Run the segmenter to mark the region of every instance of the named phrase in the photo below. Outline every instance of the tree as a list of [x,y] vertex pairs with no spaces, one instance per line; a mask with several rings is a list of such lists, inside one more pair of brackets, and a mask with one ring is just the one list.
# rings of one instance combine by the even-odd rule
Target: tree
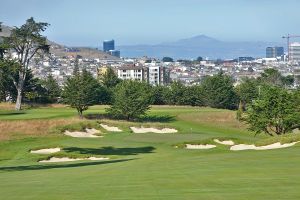
[[112,116],[118,118],[123,118],[128,120],[132,120],[137,118],[145,114],[148,109],[150,109],[150,105],[151,105],[153,101],[151,91],[151,87],[147,83],[136,81],[130,80],[126,80],[118,84],[115,89],[113,95],[113,103],[110,108],[107,109],[107,112]]
[[253,101],[245,113],[243,119],[249,125],[249,129],[257,133],[257,134],[263,132],[271,136],[284,134],[290,132],[294,129],[300,127],[300,118],[299,93],[295,92],[291,92],[283,88],[278,87],[274,86],[266,86],[262,88],[261,94],[257,100]]
[[[0,37],[0,59],[4,58],[3,57],[5,48],[3,46],[3,40],[1,36]],[[0,32],[2,32],[2,22],[0,22]]]
[[153,100],[153,104],[156,105],[164,105],[168,103],[167,96],[167,95],[169,92],[169,88],[165,86],[159,85],[157,85],[152,87]]
[[47,53],[49,50],[49,46],[47,43],[46,37],[42,36],[41,32],[45,31],[49,24],[42,22],[35,22],[34,18],[29,18],[24,25],[23,24],[20,28],[16,27],[11,31],[11,35],[4,39],[4,43],[17,54],[17,61],[19,64],[19,68],[17,69],[18,75],[18,80],[13,80],[14,85],[17,91],[17,97],[15,109],[20,110],[21,109],[22,97],[26,76],[26,72],[33,57],[41,53]]
[[285,87],[293,85],[294,81],[294,77],[289,75],[290,76],[282,76],[282,75],[278,70],[271,68],[269,69],[265,69],[263,73],[262,73],[260,78],[258,79],[263,83],[268,84],[276,86]]
[[7,66],[4,61],[0,57],[0,102],[2,101],[6,101],[6,97],[8,96],[7,93],[10,82],[10,80],[8,74],[8,70]]
[[100,77],[100,80],[103,85],[108,88],[114,88],[117,84],[121,82],[121,78],[120,80],[114,71],[111,67],[108,67],[106,72]]
[[184,92],[183,98],[182,103],[183,101],[183,105],[199,106],[203,106],[204,104],[204,95],[202,87],[198,85],[191,85],[193,86],[188,86]]
[[74,76],[78,74],[80,70],[79,69],[79,59],[78,54],[75,59],[74,64],[73,74]]
[[162,61],[165,62],[173,62],[173,58],[169,57],[163,57]]
[[261,86],[261,84],[256,79],[252,78],[245,78],[240,85],[237,86],[237,93],[239,97],[240,103],[242,110],[245,110],[247,104],[253,103],[251,102],[258,97],[259,93],[259,89]]
[[204,98],[204,102],[206,106],[209,106],[214,108],[218,108],[233,109],[237,108],[237,104],[238,98],[235,92],[233,84],[233,80],[229,76],[222,74],[224,73],[220,73],[211,77],[206,77],[203,81],[201,85],[203,90]]
[[79,73],[72,77],[69,77],[65,83],[62,95],[63,97],[63,101],[67,104],[69,104],[72,108],[76,108],[78,115],[82,118],[83,111],[87,110],[89,107],[97,103],[102,93],[102,89],[100,84],[99,83],[90,73],[83,69],[82,73]]
[[105,92],[103,94],[101,99],[101,103],[110,104],[112,103],[113,89],[114,91],[115,86],[121,82],[122,80],[118,78],[116,74],[113,69],[109,67],[105,73],[100,77],[100,81],[101,83],[104,87]]
[[167,90],[166,99],[167,103],[171,105],[183,105],[184,103],[184,97],[186,89],[186,88],[182,83],[178,81],[173,81],[175,82],[172,82],[168,91]]
[[54,103],[58,101],[58,99],[61,95],[61,89],[57,82],[51,74],[49,75],[48,75],[46,79],[41,81],[41,84],[45,91],[43,95],[45,97],[45,101],[50,103]]

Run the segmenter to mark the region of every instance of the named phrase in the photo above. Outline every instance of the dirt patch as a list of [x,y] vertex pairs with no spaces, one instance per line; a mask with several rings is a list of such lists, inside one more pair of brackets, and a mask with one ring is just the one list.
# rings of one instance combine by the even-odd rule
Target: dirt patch
[[216,145],[208,144],[202,145],[204,144],[187,144],[185,145],[186,149],[211,149],[216,147]]
[[279,142],[273,144],[262,146],[256,146],[252,144],[252,145],[243,144],[239,144],[237,145],[231,146],[230,150],[234,151],[247,150],[266,150],[277,149],[290,147],[294,145],[299,142],[294,142],[290,143],[282,144]]
[[232,146],[232,145],[236,144],[231,140],[224,140],[220,141],[219,139],[214,139],[213,141],[219,144]]
[[101,160],[107,160],[110,158],[104,157],[97,157],[81,158],[76,158],[62,157],[60,158],[56,157],[52,157],[48,160],[42,160],[38,162],[42,163],[46,163],[61,162],[69,162],[74,161],[89,160],[94,160],[92,161]]
[[47,154],[56,153],[60,151],[62,149],[58,148],[48,148],[46,149],[32,150],[31,149],[30,153],[39,154]]
[[157,133],[174,133],[179,132],[176,129],[168,128],[159,129],[155,128],[147,128],[143,127],[139,128],[135,127],[130,127],[131,130],[135,133],[152,133],[150,132]]
[[89,129],[87,128],[85,132],[81,131],[69,132],[71,131],[65,131],[64,134],[72,137],[81,138],[97,138],[102,137],[104,136],[94,135],[97,134],[102,133],[98,130],[94,129],[95,128]]
[[108,131],[113,132],[122,132],[122,130],[117,127],[105,125],[106,124],[100,124],[101,127]]

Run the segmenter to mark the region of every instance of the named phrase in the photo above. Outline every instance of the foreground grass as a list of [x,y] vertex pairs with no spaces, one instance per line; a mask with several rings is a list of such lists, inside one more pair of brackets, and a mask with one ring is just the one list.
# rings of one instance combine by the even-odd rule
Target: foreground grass
[[[247,151],[235,152],[229,151],[229,147],[220,145],[216,149],[204,150],[190,150],[173,148],[174,144],[192,141],[203,141],[215,138],[234,138],[252,143],[267,140],[266,136],[261,135],[256,137],[245,129],[244,125],[236,121],[234,117],[235,112],[205,108],[179,107],[154,107],[149,114],[148,123],[105,120],[106,123],[119,126],[125,131],[121,133],[107,133],[104,138],[93,139],[71,138],[55,132],[46,132],[52,125],[61,120],[59,126],[77,123],[74,110],[66,108],[48,108],[28,110],[22,117],[18,115],[0,115],[0,123],[32,123],[29,127],[36,123],[36,127],[44,127],[44,130],[28,132],[29,136],[13,138],[0,142],[0,195],[6,199],[126,199],[229,199],[300,199],[300,169],[299,144],[291,148],[265,151]],[[110,161],[87,161],[69,162],[58,164],[41,164],[36,161],[47,157],[47,155],[31,155],[30,150],[44,147],[60,147],[64,150],[58,154],[82,157],[93,155],[111,157]],[[132,125],[146,125],[174,127],[180,131],[176,134],[132,134],[128,127]],[[104,113],[104,108],[96,106],[88,112],[92,113]],[[40,112],[42,119],[37,119]],[[24,131],[18,130],[21,135]],[[45,134],[37,134],[41,131]]]

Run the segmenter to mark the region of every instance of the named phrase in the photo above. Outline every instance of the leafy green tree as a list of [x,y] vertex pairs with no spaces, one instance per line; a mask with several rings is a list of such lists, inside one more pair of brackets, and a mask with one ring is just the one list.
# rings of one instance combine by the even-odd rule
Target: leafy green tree
[[58,99],[61,95],[61,89],[57,82],[51,74],[49,75],[48,75],[46,79],[41,81],[41,84],[42,86],[45,90],[43,96],[45,97],[45,101],[50,103],[54,103],[58,101]]
[[63,97],[63,101],[67,104],[69,104],[72,108],[76,108],[77,112],[81,119],[83,116],[83,111],[87,110],[90,106],[94,105],[98,102],[100,97],[102,93],[102,89],[100,84],[90,73],[83,69],[83,73],[79,73],[72,77],[69,77],[65,83],[62,95]]
[[43,53],[47,53],[49,50],[49,46],[45,37],[40,34],[47,29],[46,28],[50,24],[41,22],[36,22],[33,18],[29,18],[24,25],[20,27],[16,27],[11,31],[11,35],[4,39],[4,43],[12,50],[17,53],[17,62],[19,63],[19,67],[17,71],[18,73],[18,80],[13,80],[14,85],[17,91],[17,96],[15,110],[21,110],[22,95],[24,94],[24,86],[26,78],[27,71],[31,60],[37,55]]
[[169,57],[163,57],[162,61],[165,62],[173,62],[174,61],[173,58]]
[[0,102],[3,101],[5,101],[7,96],[8,96],[8,89],[11,82],[10,83],[10,79],[8,73],[9,73],[8,71],[8,67],[6,63],[0,58]]
[[101,102],[107,104],[111,104],[112,102],[113,91],[116,85],[120,83],[122,80],[118,78],[115,72],[112,68],[109,67],[105,73],[101,76],[99,78],[101,83],[104,87],[105,91],[105,93],[102,97]]
[[278,70],[271,68],[269,69],[265,69],[263,73],[261,75],[258,80],[259,80],[263,83],[273,85],[275,86],[286,87],[293,85],[294,81],[294,77],[289,75],[290,76],[282,76],[282,75]]
[[184,105],[184,97],[186,88],[182,83],[178,81],[171,82],[169,90],[167,91],[166,98],[167,103],[171,105]]
[[[11,101],[16,102],[17,98],[18,92],[15,86],[14,85],[14,81],[18,81],[19,79],[19,75],[18,71],[20,66],[20,64],[14,60],[7,59],[3,59],[1,60],[0,61],[0,72],[1,84],[0,82],[2,100],[7,100],[5,99],[9,97]],[[31,70],[27,69],[25,73],[25,77],[24,84],[22,92],[22,101],[24,100],[29,101],[28,96],[30,96],[31,100],[35,100],[42,95],[43,91],[40,84],[39,83],[39,79],[33,77]],[[35,93],[36,98],[33,98],[33,97]],[[26,95],[27,97],[23,96]]]
[[159,85],[155,86],[152,87],[153,100],[153,104],[156,105],[164,105],[168,103],[167,95],[169,94],[169,88],[165,86]]
[[[3,39],[0,35],[0,59],[2,59],[3,58],[5,49],[3,45]],[[0,22],[0,32],[2,32],[2,22]]]
[[285,87],[290,86],[292,86],[293,85],[295,80],[294,76],[290,75],[286,76],[283,76],[282,78],[282,82]]
[[222,74],[224,73],[220,73],[211,77],[206,77],[203,81],[201,85],[203,90],[204,98],[204,102],[206,106],[209,106],[214,108],[218,108],[233,109],[237,108],[237,104],[238,98],[235,92],[233,84],[233,80],[229,76]]
[[74,76],[77,75],[79,72],[79,59],[77,55],[74,62],[73,76],[74,74]]
[[123,118],[129,120],[137,119],[141,116],[146,114],[146,111],[150,109],[150,105],[154,102],[153,101],[151,90],[151,87],[147,83],[136,81],[130,80],[126,80],[118,84],[115,89],[113,95],[113,104],[106,111],[112,116],[118,118]]
[[111,67],[108,67],[106,72],[100,77],[100,80],[103,85],[108,88],[114,88],[117,84],[121,82],[121,78],[120,80],[114,71]]
[[192,85],[194,86],[190,86],[186,87],[186,88],[183,95],[183,101],[182,99],[183,105],[200,106],[204,106],[204,95],[202,87],[198,85]]
[[253,103],[252,102],[253,100],[257,98],[259,94],[259,90],[261,86],[260,82],[257,80],[253,78],[245,78],[240,85],[238,85],[236,89],[238,94],[242,110],[245,110],[247,104]]
[[261,94],[259,98],[252,102],[247,110],[243,119],[245,121],[249,124],[249,129],[257,133],[263,132],[271,136],[276,135],[280,135],[291,132],[294,128],[299,128],[300,122],[300,118],[299,93],[295,92],[291,92],[283,88],[278,87],[274,86],[266,86],[262,88]]

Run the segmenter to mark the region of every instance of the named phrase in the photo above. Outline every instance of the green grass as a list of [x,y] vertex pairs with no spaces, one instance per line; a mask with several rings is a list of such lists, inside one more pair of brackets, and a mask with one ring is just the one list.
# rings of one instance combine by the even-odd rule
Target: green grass
[[[145,124],[141,122],[133,122],[104,120],[107,124],[120,126],[125,132],[120,133],[108,133],[102,138],[70,138],[59,133],[61,128],[56,129],[56,133],[51,132],[45,136],[34,136],[0,142],[0,191],[2,199],[36,199],[40,200],[67,199],[77,200],[88,199],[116,199],[120,200],[151,199],[191,200],[205,199],[209,200],[274,199],[300,199],[300,159],[299,155],[300,145],[298,144],[291,148],[263,151],[241,151],[237,152],[229,151],[229,147],[217,144],[217,148],[206,150],[190,150],[179,148],[174,148],[173,145],[186,142],[210,141],[214,138],[229,138],[250,143],[267,143],[278,140],[260,134],[255,137],[253,133],[247,131],[243,125],[234,120],[234,113],[231,111],[206,108],[180,107],[153,107]],[[10,111],[0,112],[0,120],[18,120],[70,118],[77,114],[74,109],[64,108],[41,108],[28,110],[21,114],[3,114]],[[41,164],[36,161],[50,157],[46,155],[29,154],[30,149],[44,148],[43,147],[62,147],[63,151],[53,155],[74,157],[103,156],[112,158],[107,161],[86,161],[68,162],[57,164]],[[178,129],[180,133],[172,134],[132,134],[128,127],[132,125],[140,125],[160,127],[173,127]],[[101,106],[94,106],[87,112],[91,114],[103,113],[105,109]],[[280,140],[293,141],[299,136],[289,136]],[[83,125],[70,125],[69,128],[80,129]],[[92,121],[93,127],[98,122]]]

